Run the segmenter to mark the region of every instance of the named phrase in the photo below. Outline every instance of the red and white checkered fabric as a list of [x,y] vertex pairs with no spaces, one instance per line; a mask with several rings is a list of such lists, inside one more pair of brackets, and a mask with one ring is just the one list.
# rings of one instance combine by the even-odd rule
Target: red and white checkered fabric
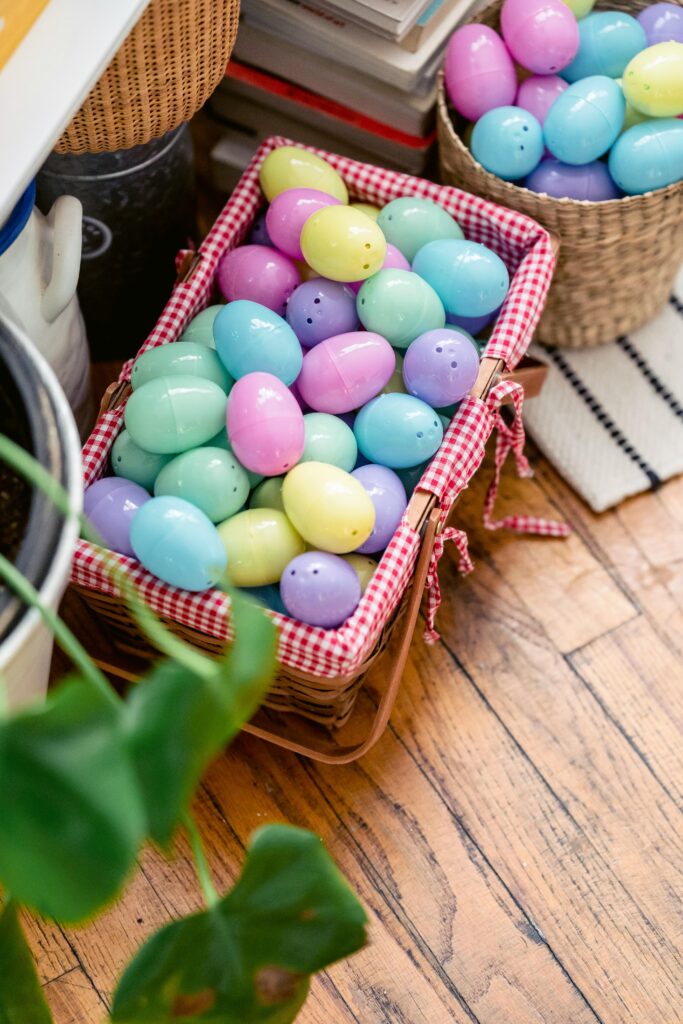
[[[354,198],[381,205],[401,196],[414,195],[433,199],[456,218],[468,238],[486,244],[500,255],[510,270],[511,286],[485,353],[513,368],[524,355],[544,305],[555,262],[550,236],[541,226],[529,218],[462,191],[313,149],[340,172]],[[404,517],[354,615],[338,630],[322,630],[271,612],[280,629],[280,659],[290,667],[328,678],[355,672],[370,653],[409,584],[420,547],[420,537]],[[263,142],[199,251],[199,262],[187,281],[177,284],[156,325],[140,351],[177,340],[191,319],[214,299],[216,265],[225,251],[242,243],[263,201],[258,180],[259,165],[274,148],[294,143],[275,136]],[[483,459],[486,443],[494,427],[503,424],[496,402],[468,398],[461,405],[419,486],[435,495],[444,521],[456,497],[467,485]],[[219,592],[190,593],[167,585],[146,572],[136,560],[119,556],[146,601],[160,614],[222,640],[229,635],[229,600]],[[83,449],[84,477],[86,487],[106,471],[111,446],[123,423],[123,406],[102,415]],[[71,578],[75,583],[92,590],[118,593],[104,569],[101,550],[85,541],[78,542]],[[441,532],[430,568],[430,629],[438,606],[438,561],[446,540],[456,540],[464,560],[467,540],[459,530]],[[125,365],[119,379],[130,379],[132,360]]]

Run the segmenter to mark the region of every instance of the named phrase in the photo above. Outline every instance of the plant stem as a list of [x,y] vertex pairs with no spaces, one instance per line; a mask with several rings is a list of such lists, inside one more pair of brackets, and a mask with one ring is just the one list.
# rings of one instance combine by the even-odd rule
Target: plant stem
[[190,841],[197,874],[207,907],[211,909],[219,903],[220,898],[212,880],[210,871],[197,825],[189,809],[183,817],[183,822],[187,831]]

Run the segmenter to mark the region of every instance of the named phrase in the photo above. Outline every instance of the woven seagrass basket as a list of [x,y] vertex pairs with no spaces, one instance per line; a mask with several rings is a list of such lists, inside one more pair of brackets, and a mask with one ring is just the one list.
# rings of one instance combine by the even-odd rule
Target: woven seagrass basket
[[[546,345],[564,347],[589,347],[612,341],[646,323],[665,303],[671,293],[673,279],[683,258],[683,181],[647,194],[600,202],[558,199],[530,191],[519,184],[505,181],[483,169],[460,138],[466,124],[448,103],[442,74],[439,83],[438,118],[439,155],[442,180],[534,218],[560,239],[559,263],[535,339]],[[596,9],[620,10],[635,15],[649,4],[648,0],[597,0]],[[497,0],[470,20],[498,30],[502,0]]]
[[60,153],[115,151],[146,143],[169,132],[190,119],[205,102],[220,82],[231,54],[238,26],[240,0],[152,0],[54,147]]

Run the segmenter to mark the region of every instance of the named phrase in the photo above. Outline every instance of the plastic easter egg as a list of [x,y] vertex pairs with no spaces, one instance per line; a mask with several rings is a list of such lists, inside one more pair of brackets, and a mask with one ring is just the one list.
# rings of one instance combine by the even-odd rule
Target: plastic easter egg
[[[237,458],[228,439],[225,422],[218,433],[205,444],[204,447],[219,448],[229,453],[233,458]],[[264,479],[263,475],[253,472],[242,466],[248,478],[250,488],[254,488]]]
[[568,198],[578,200],[603,201],[619,198],[622,193],[612,179],[605,163],[597,161],[581,165],[565,164],[553,158],[542,161],[525,182],[525,187],[535,192],[544,193],[556,198]]
[[132,368],[131,383],[133,390],[152,380],[162,376],[167,377],[179,375],[197,376],[214,382],[227,393],[232,385],[233,381],[214,350],[198,342],[179,342],[173,344],[161,345],[143,352],[136,360]]
[[180,342],[190,342],[202,344],[210,348],[214,348],[213,330],[213,323],[219,311],[223,308],[223,304],[216,304],[206,308],[198,314],[192,319],[179,339]]
[[455,314],[447,314],[446,322],[450,325],[457,327],[465,331],[473,338],[479,334],[491,323],[496,320],[500,307],[487,314],[476,317],[471,317],[459,316]]
[[378,224],[364,213],[349,206],[327,206],[314,214],[306,221],[301,234],[301,246],[306,262],[323,277],[340,282],[351,282],[365,279],[380,269],[386,255],[386,240]]
[[295,398],[282,382],[273,375],[259,372],[250,374],[238,380],[231,391],[227,411],[227,429],[229,441],[240,463],[247,469],[265,476],[279,476],[296,464],[302,454],[304,445],[304,430],[303,415]]
[[643,50],[630,61],[623,74],[623,89],[626,100],[638,111],[652,117],[676,117],[683,113],[683,42],[672,41],[660,43]]
[[361,202],[353,202],[349,205],[355,209],[359,210],[369,216],[376,221],[382,208],[373,204]]
[[286,319],[302,345],[309,348],[330,337],[356,330],[360,326],[356,308],[355,295],[347,284],[319,277],[303,283],[294,291],[287,304]]
[[662,42],[675,41],[683,43],[683,8],[677,4],[666,2],[660,2],[649,6],[638,13],[637,20],[645,31],[648,47]]
[[263,606],[282,615],[288,615],[281,598],[279,586],[272,584],[261,587],[247,588],[240,588],[242,592]]
[[[410,264],[397,247],[390,243],[387,243],[385,257],[379,272],[388,269],[394,269],[411,270]],[[364,283],[361,279],[360,281],[350,282],[348,286],[356,295]]]
[[646,32],[634,17],[619,11],[598,11],[589,15],[579,23],[579,32],[580,40],[578,52],[573,60],[563,71],[563,76],[570,83],[592,75],[605,75],[612,78],[621,76],[626,66],[633,57],[647,46]]
[[415,337],[427,330],[445,326],[445,313],[442,302],[432,287],[418,275],[408,270],[382,270],[364,283],[358,295],[357,308],[361,321],[366,329],[382,335],[396,348],[406,348]]
[[284,504],[282,498],[282,485],[285,477],[271,477],[266,479],[255,488],[251,496],[249,503],[249,508],[266,508],[275,509],[284,512]]
[[301,281],[298,271],[289,257],[269,247],[256,245],[245,245],[225,253],[219,262],[216,272],[216,279],[221,292],[228,301],[247,300],[263,305],[278,314],[284,316],[287,301]]
[[268,233],[266,217],[267,217],[268,208],[267,207],[259,213],[254,221],[246,242],[253,244],[275,247]]
[[528,78],[520,84],[515,102],[516,106],[525,109],[534,116],[541,126],[543,125],[549,109],[557,97],[566,90],[568,83],[562,78],[556,75],[539,76],[535,75]]
[[403,353],[396,351],[396,366],[394,372],[380,393],[407,393],[403,379]]
[[428,199],[408,196],[393,200],[382,209],[378,222],[388,242],[395,246],[410,263],[418,250],[431,241],[442,239],[462,239],[464,235],[456,220],[438,204]]
[[136,389],[127,400],[124,416],[125,425],[133,441],[145,450],[161,454],[175,454],[203,444],[216,434],[224,421],[227,398],[225,392],[214,382],[194,376],[157,377]]
[[318,551],[311,551],[296,557],[286,568],[282,576],[280,587],[281,597],[289,615],[302,622],[327,629],[338,627],[353,614],[361,598],[361,585],[356,573],[346,561],[337,555]]
[[305,550],[303,539],[283,512],[275,509],[259,508],[242,511],[218,526],[219,536],[227,555],[229,576],[233,585],[248,587],[261,586],[278,582],[285,568],[290,561]]
[[497,108],[486,113],[476,123],[472,135],[471,150],[473,155],[485,169],[505,180],[515,181],[529,174],[540,161],[544,150],[543,133],[538,121],[531,113],[520,107],[509,106]]
[[300,242],[301,232],[305,223],[312,214],[326,206],[339,205],[340,200],[330,195],[312,188],[294,188],[281,193],[271,203],[266,214],[266,221],[268,232],[274,246],[289,257],[298,260],[303,259]]
[[501,10],[500,20],[502,34],[508,49],[514,58],[525,68],[537,74],[545,75],[557,73],[568,65],[576,55],[579,44],[578,24],[572,11],[560,0],[505,0]]
[[203,511],[212,522],[217,523],[233,515],[241,509],[249,495],[249,482],[246,472],[235,457],[222,448],[204,446],[183,453],[172,460],[157,477],[154,490],[155,496],[169,495],[185,499]]
[[349,553],[341,556],[353,569],[359,581],[361,589],[361,594],[364,594],[377,568],[378,564],[375,560],[367,556],[355,553]]
[[479,354],[474,344],[468,336],[451,327],[422,333],[409,347],[405,355],[403,373],[408,393],[421,399],[433,408],[441,408],[459,401],[469,393],[477,378],[479,370]]
[[304,358],[302,370],[297,381],[299,391],[305,402],[315,411],[338,414],[348,412],[359,407],[379,393],[391,376],[395,368],[395,355],[389,343],[384,337],[370,331],[358,331],[340,335],[327,339],[308,351]]
[[446,90],[453,106],[466,119],[475,121],[489,110],[499,106],[513,104],[517,86],[517,80],[512,59],[501,38],[492,28],[479,24],[469,24],[459,28],[451,35],[446,52],[444,68]]
[[359,411],[354,426],[354,431],[359,449],[369,461],[395,469],[411,467],[430,459],[439,448],[443,435],[442,425],[433,409],[418,398],[405,394],[383,394],[372,400]]
[[300,462],[312,461],[332,464],[348,472],[354,468],[358,454],[356,441],[352,429],[339,417],[326,413],[313,412],[304,415],[305,443]]
[[119,434],[113,444],[111,454],[111,466],[115,475],[137,484],[149,492],[153,491],[154,482],[158,474],[173,456],[152,453],[143,449],[134,442],[128,431],[124,429]]
[[610,153],[608,164],[610,173],[617,185],[626,193],[633,195],[664,187],[683,179],[683,122],[675,117],[648,121],[631,128],[618,139]]
[[220,312],[214,324],[216,350],[221,361],[233,378],[238,379],[250,373],[261,372],[272,374],[289,386],[298,376],[302,363],[302,351],[294,331],[284,319],[270,309],[258,303],[246,300],[237,300],[227,304]]
[[509,275],[505,265],[498,255],[484,245],[466,240],[445,240],[430,243],[418,252],[413,264],[413,270],[431,284],[439,296],[448,315],[475,317],[487,315],[500,307],[507,293],[509,285]]
[[315,548],[339,554],[355,550],[369,538],[375,523],[375,510],[370,498],[361,484],[350,474],[330,464],[307,462],[298,465],[288,473],[283,484],[282,492],[286,513],[294,526],[305,540]]
[[369,538],[356,549],[362,554],[372,554],[384,550],[391,539],[399,524],[407,506],[407,496],[402,482],[393,470],[381,465],[369,463],[353,471],[352,475],[360,482],[371,499],[375,510],[375,524]]
[[216,528],[203,512],[189,502],[177,497],[164,496],[152,498],[140,509],[131,526],[131,543],[136,557],[147,570],[168,584],[190,591],[202,591],[216,584],[225,571],[227,562],[225,551]]
[[283,146],[275,149],[266,157],[260,169],[259,176],[261,187],[268,201],[272,202],[274,198],[284,191],[295,188],[309,188],[318,190],[331,195],[343,203],[348,203],[348,191],[341,176],[325,160],[302,148],[291,146]]
[[86,488],[83,501],[83,510],[84,514],[101,538],[108,549],[129,556],[134,554],[130,539],[130,531],[132,522],[139,509],[151,499],[149,493],[137,484],[115,476],[102,478]]
[[565,3],[569,8],[578,20],[584,18],[593,8],[596,0],[564,0]]
[[625,111],[624,97],[618,84],[612,79],[605,76],[591,76],[572,84],[556,100],[550,109],[546,118],[543,131],[547,147],[553,156],[564,163],[580,165],[592,162],[608,151],[620,133],[623,123]]

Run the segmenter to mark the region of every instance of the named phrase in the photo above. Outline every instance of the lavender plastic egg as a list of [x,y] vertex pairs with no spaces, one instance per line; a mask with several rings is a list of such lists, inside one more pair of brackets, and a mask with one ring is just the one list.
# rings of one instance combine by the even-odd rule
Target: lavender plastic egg
[[407,505],[407,497],[405,489],[400,479],[395,472],[384,466],[370,463],[354,470],[352,474],[362,485],[372,500],[375,510],[375,523],[370,537],[356,549],[360,554],[371,554],[384,550],[388,544],[400,522]]
[[286,319],[303,346],[311,348],[328,338],[356,330],[360,326],[356,310],[355,296],[349,285],[323,278],[315,278],[298,286],[288,301],[286,311]]
[[568,83],[562,78],[556,75],[548,75],[544,76],[534,75],[524,80],[519,86],[515,104],[531,113],[537,120],[542,127],[548,111],[558,96],[567,89]]
[[267,217],[268,207],[261,211],[257,216],[253,224],[247,240],[248,244],[256,244],[266,246],[275,247],[268,233],[266,217]]
[[299,260],[303,259],[300,242],[302,228],[311,215],[324,207],[332,205],[341,205],[339,199],[315,189],[305,188],[294,188],[281,193],[274,198],[266,212],[266,222],[268,233],[274,246],[289,257]]
[[[386,255],[380,271],[388,269],[393,269],[410,270],[410,263],[399,249],[391,243],[387,242]],[[348,287],[352,289],[357,294],[361,287],[365,282],[362,280],[349,283]]]
[[454,329],[445,328],[424,333],[409,346],[405,354],[403,370],[404,381],[408,392],[435,408],[445,407],[459,401],[468,394],[476,380],[479,370],[479,356],[476,347],[468,336]]
[[444,69],[446,89],[451,102],[457,111],[468,120],[476,121],[482,114],[496,107],[513,103],[517,86],[517,80],[513,62],[500,36],[493,29],[481,24],[470,24],[457,29],[451,37],[446,52]]
[[485,169],[505,180],[515,181],[526,176],[538,165],[544,150],[543,132],[537,119],[525,109],[513,106],[503,106],[487,112],[475,124],[472,135],[471,150],[473,155]]
[[135,555],[130,538],[131,524],[140,507],[150,500],[151,496],[147,491],[138,485],[119,477],[106,477],[95,482],[85,490],[83,506],[84,514],[110,550],[129,556]]
[[496,319],[501,307],[499,307],[490,313],[481,316],[475,317],[460,316],[456,314],[447,314],[446,320],[447,324],[456,327],[463,329],[474,338],[480,333],[491,323]]
[[229,301],[244,299],[262,304],[280,315],[284,316],[287,301],[301,281],[299,273],[291,259],[274,249],[259,245],[246,245],[225,253],[219,262],[216,273],[218,285],[223,296]]
[[570,9],[560,0],[505,0],[501,12],[501,31],[508,49],[515,60],[525,68],[537,74],[546,75],[556,73],[566,67],[576,55],[579,45],[579,31],[576,18]]
[[605,163],[597,161],[581,165],[564,164],[552,157],[543,161],[525,181],[525,187],[535,192],[542,193],[558,198],[567,198],[579,200],[604,201],[619,198],[622,193],[612,179]]
[[278,378],[269,373],[250,373],[238,380],[232,389],[227,409],[227,433],[233,451],[241,464],[247,469],[264,476],[279,476],[296,464],[302,454],[305,440],[303,414],[293,395]]
[[683,8],[677,4],[666,2],[660,2],[647,7],[638,14],[637,19],[646,33],[648,46],[655,45],[662,42],[675,41],[683,43]]
[[361,598],[361,584],[352,567],[341,557],[326,552],[310,551],[298,556],[290,562],[285,569],[280,582],[280,594],[285,607],[292,617],[308,624],[328,629],[337,627],[353,614]]
[[396,360],[394,352],[387,340],[378,334],[368,331],[357,331],[329,338],[310,350],[304,358],[302,370],[297,380],[298,389],[305,402],[316,411],[338,414],[348,412],[363,405],[380,392],[394,372]]

